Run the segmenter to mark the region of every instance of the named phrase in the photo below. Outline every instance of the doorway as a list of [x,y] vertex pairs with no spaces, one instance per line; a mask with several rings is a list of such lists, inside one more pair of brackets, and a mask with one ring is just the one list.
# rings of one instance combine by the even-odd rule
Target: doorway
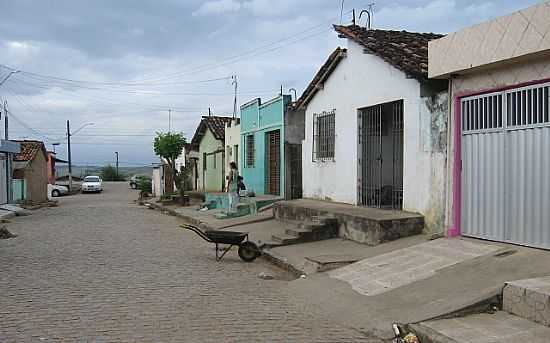
[[359,146],[358,173],[358,203],[363,206],[387,209],[402,210],[403,204],[403,140],[404,134],[403,111],[403,100],[391,102],[360,109],[358,114],[359,136],[358,142]]
[[280,195],[280,164],[281,166],[280,160],[281,156],[280,152],[281,148],[280,143],[280,130],[275,130],[266,133],[266,167],[267,171],[266,176],[266,193],[273,195]]

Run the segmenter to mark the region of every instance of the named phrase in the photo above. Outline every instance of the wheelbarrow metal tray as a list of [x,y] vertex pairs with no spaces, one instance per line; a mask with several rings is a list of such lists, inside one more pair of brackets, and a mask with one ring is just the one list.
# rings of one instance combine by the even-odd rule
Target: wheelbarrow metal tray
[[223,244],[238,245],[242,243],[245,239],[247,237],[247,233],[228,231],[218,231],[215,230],[211,231],[206,231],[205,234],[213,243]]

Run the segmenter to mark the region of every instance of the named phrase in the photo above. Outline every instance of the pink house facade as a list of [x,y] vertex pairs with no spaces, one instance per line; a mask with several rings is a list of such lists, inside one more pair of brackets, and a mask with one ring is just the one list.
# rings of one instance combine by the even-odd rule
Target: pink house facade
[[429,78],[449,79],[449,114],[447,189],[447,235],[452,236],[460,235],[535,247],[550,249],[550,152],[550,113],[550,2],[545,2],[518,12],[450,34],[443,38],[429,43]]

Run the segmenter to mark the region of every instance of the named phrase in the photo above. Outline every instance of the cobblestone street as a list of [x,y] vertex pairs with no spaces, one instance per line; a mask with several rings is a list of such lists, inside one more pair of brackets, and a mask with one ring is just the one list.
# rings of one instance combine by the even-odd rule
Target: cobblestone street
[[[122,184],[106,184],[103,194],[89,194],[61,198],[59,207],[36,210],[32,216],[15,218],[8,228],[19,237],[0,241],[0,342],[243,342],[373,342],[356,330],[338,325],[310,306],[299,305],[285,294],[284,289],[288,282],[285,274],[260,259],[253,263],[243,263],[233,250],[220,262],[215,261],[213,247],[193,234],[179,230],[175,218],[137,206],[132,202],[138,195]],[[260,272],[267,272],[276,276],[274,280],[263,280],[257,277]]]

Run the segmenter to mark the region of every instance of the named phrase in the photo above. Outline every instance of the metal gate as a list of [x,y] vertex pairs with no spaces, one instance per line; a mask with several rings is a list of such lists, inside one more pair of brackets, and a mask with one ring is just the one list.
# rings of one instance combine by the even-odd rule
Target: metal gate
[[275,130],[266,133],[266,151],[267,161],[266,186],[267,194],[280,195],[280,156],[280,148],[280,130]]
[[302,198],[302,144],[288,144],[288,149],[290,164],[290,199],[297,199]]
[[403,110],[403,100],[395,101],[395,102],[373,106],[359,111],[358,118],[358,143],[359,147],[358,172],[359,177],[358,184],[358,203],[364,206],[401,210],[403,205],[403,137],[404,133]]
[[461,229],[463,235],[542,248],[550,248],[550,178],[548,174],[550,170],[550,129],[549,106],[549,84],[526,87],[461,99],[462,139],[462,202]]

